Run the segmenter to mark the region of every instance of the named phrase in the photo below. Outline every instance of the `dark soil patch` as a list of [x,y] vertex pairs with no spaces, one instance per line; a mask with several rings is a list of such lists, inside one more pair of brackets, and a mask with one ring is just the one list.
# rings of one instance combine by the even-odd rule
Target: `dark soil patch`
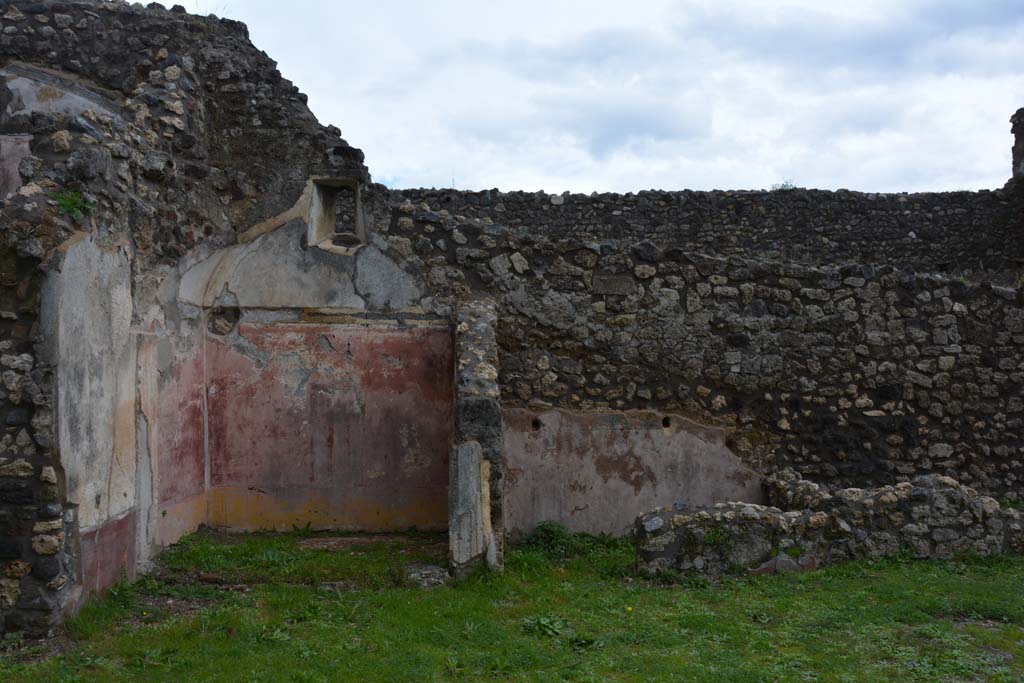
[[403,554],[425,554],[443,556],[447,551],[447,543],[436,539],[401,535],[369,535],[356,534],[355,535],[316,537],[303,539],[298,542],[300,548],[309,550],[342,551],[357,547],[384,544],[404,545],[398,551]]
[[22,638],[20,634],[15,637],[6,637],[0,640],[0,655],[16,662],[26,664],[40,662],[73,650],[78,647],[78,643],[64,631],[60,630],[51,637],[39,639]]

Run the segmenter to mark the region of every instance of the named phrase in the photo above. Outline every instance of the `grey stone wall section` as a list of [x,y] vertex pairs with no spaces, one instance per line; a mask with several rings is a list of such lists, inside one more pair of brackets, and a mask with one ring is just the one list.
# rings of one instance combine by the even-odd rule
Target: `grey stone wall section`
[[[488,295],[499,305],[500,384],[504,403],[540,410],[552,407],[581,411],[641,409],[680,413],[702,424],[735,428],[732,450],[754,469],[767,474],[791,465],[808,478],[850,486],[886,485],[931,472],[951,475],[987,493],[1018,497],[1024,470],[1024,290],[938,275],[922,275],[887,265],[812,266],[768,259],[713,256],[690,250],[697,245],[680,232],[644,235],[645,226],[592,227],[608,214],[638,214],[637,197],[579,199],[596,213],[576,227],[524,222],[525,217],[547,215],[535,197],[501,195],[480,206],[452,203],[452,210],[404,200],[377,222],[390,253],[424,269],[433,309],[442,314],[467,296]],[[515,201],[538,209],[536,214],[517,213]]]
[[55,397],[56,413],[60,418],[57,433],[62,465],[66,480],[68,502],[79,508],[78,521],[83,531],[128,513],[135,504],[136,341],[130,330],[132,310],[130,274],[131,264],[124,250],[117,245],[103,245],[86,238],[69,248],[58,276],[54,274],[59,290],[55,301],[59,360]]
[[[681,251],[819,266],[892,266],[903,271],[1009,284],[1015,280],[1006,273],[1018,270],[1024,247],[1016,244],[1024,226],[1021,202],[1022,188],[1012,186],[976,192],[868,193],[846,190],[831,191],[799,188],[788,190],[669,191],[653,190],[622,194],[608,193],[552,195],[526,192],[431,190],[401,190],[388,193],[376,186],[393,206],[407,200],[418,209],[407,216],[424,224],[444,212],[463,217],[468,225],[465,245],[453,240],[451,247],[471,258],[476,242],[473,221],[493,224],[492,233],[483,234],[501,240],[503,227],[512,233],[528,227],[542,240],[599,252],[626,240],[636,246],[630,255],[640,264],[670,261]],[[562,275],[576,267],[588,268],[569,254]],[[617,269],[600,269],[594,276],[622,273]],[[520,252],[531,263],[530,252]]]
[[450,462],[449,495],[450,563],[453,574],[460,579],[482,564],[499,570],[503,563],[503,427],[500,390],[498,384],[498,349],[495,334],[497,312],[495,303],[487,298],[465,301],[457,310],[455,333],[455,396],[453,441]]
[[4,198],[21,187],[22,181],[19,170],[22,160],[31,155],[30,146],[32,135],[19,135],[0,135],[0,199]]
[[989,556],[1024,552],[1024,513],[1000,506],[997,501],[942,475],[925,475],[900,484],[871,489],[845,489],[832,493],[787,471],[769,485],[770,495],[782,495],[778,502],[805,506],[792,510],[742,503],[724,503],[712,507],[659,510],[639,517],[635,526],[638,570],[649,577],[665,573],[719,578],[726,575],[808,570],[850,559],[878,559],[904,553],[920,559],[933,558],[947,559],[966,554]]
[[[57,457],[55,427],[56,321],[42,319],[40,302],[44,295],[44,273],[40,267],[45,254],[46,232],[39,229],[45,211],[39,187],[22,187],[2,204],[6,220],[0,228],[0,419],[0,609],[0,632],[20,630],[37,635],[47,634],[60,623],[63,607],[75,597],[77,519],[74,508],[65,508],[66,491],[64,472]],[[59,259],[53,259],[52,268],[59,268]]]

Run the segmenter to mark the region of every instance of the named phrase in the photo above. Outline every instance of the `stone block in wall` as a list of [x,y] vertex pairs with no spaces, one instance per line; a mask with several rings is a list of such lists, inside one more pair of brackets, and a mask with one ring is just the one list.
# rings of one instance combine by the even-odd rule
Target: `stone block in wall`
[[473,441],[479,443],[484,450],[484,456],[492,460],[500,456],[503,431],[500,403],[497,399],[480,396],[465,396],[456,400],[455,408],[456,438],[461,441]]
[[33,136],[25,134],[0,135],[0,200],[4,199],[7,195],[16,191],[22,186],[22,175],[20,171],[22,161],[26,158],[31,156],[30,143]]
[[676,573],[698,575],[716,579],[726,575],[773,572],[778,570],[811,569],[825,563],[833,542],[843,542],[850,534],[850,529],[826,513],[807,511],[783,512],[777,508],[745,503],[722,503],[709,508],[679,509],[656,511],[640,517],[636,525],[637,567],[642,574]]
[[790,468],[786,468],[763,480],[769,504],[787,510],[804,509],[802,508],[819,509],[831,496],[830,492],[822,486],[814,482],[802,479],[796,471]]
[[595,273],[592,280],[592,289],[594,294],[603,295],[608,295],[627,296],[632,294],[636,291],[636,286],[632,277],[628,275],[623,275]]

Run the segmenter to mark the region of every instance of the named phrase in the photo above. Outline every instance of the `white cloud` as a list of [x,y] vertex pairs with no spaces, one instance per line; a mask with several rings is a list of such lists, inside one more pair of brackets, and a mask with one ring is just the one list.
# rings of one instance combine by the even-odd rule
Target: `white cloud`
[[248,23],[253,41],[279,62],[281,72],[310,96],[310,106],[323,122],[338,125],[351,143],[364,149],[372,174],[393,186],[450,186],[453,176],[458,187],[563,191],[765,187],[788,178],[803,186],[887,191],[972,189],[1001,186],[1009,176],[1009,115],[1024,102],[1024,10],[1018,0],[870,0],[828,4],[815,0],[665,0],[625,3],[602,0],[521,0],[513,4],[461,1],[354,3],[300,0],[285,5],[267,0],[189,0],[189,11],[215,11]]

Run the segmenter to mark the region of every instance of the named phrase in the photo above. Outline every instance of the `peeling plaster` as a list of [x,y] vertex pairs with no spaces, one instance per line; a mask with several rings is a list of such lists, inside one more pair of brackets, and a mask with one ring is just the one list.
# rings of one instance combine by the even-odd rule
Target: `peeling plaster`
[[549,410],[540,413],[518,408],[505,408],[506,497],[508,530],[518,533],[528,532],[540,521],[556,520],[574,531],[625,533],[640,513],[675,502],[691,505],[707,505],[727,501],[764,502],[760,475],[744,465],[726,445],[729,430],[701,425],[681,416],[641,411],[613,412],[588,412]]
[[[234,297],[232,305],[245,308],[306,308],[329,307],[351,310],[362,310],[366,308],[364,300],[356,294],[353,284],[354,261],[352,257],[303,247],[305,225],[297,220],[280,229],[262,236],[249,243],[233,246],[217,252],[188,270],[182,277],[179,293],[179,301],[196,306],[207,307],[220,305],[219,297],[226,295]],[[268,273],[274,273],[274,277],[267,277]]]
[[356,255],[354,278],[357,293],[365,299],[367,307],[374,310],[393,311],[400,311],[416,306],[423,293],[423,289],[416,277],[404,270],[375,246],[371,245],[364,248]]
[[63,466],[67,474],[68,500],[80,505],[80,520],[83,530],[102,524],[106,520],[124,514],[135,505],[136,429],[136,344],[131,329],[133,311],[130,279],[132,267],[127,252],[119,245],[102,247],[94,237],[78,241],[68,249],[59,273],[53,273],[55,295],[47,304],[56,306],[57,355],[60,360],[57,376],[58,437]]

